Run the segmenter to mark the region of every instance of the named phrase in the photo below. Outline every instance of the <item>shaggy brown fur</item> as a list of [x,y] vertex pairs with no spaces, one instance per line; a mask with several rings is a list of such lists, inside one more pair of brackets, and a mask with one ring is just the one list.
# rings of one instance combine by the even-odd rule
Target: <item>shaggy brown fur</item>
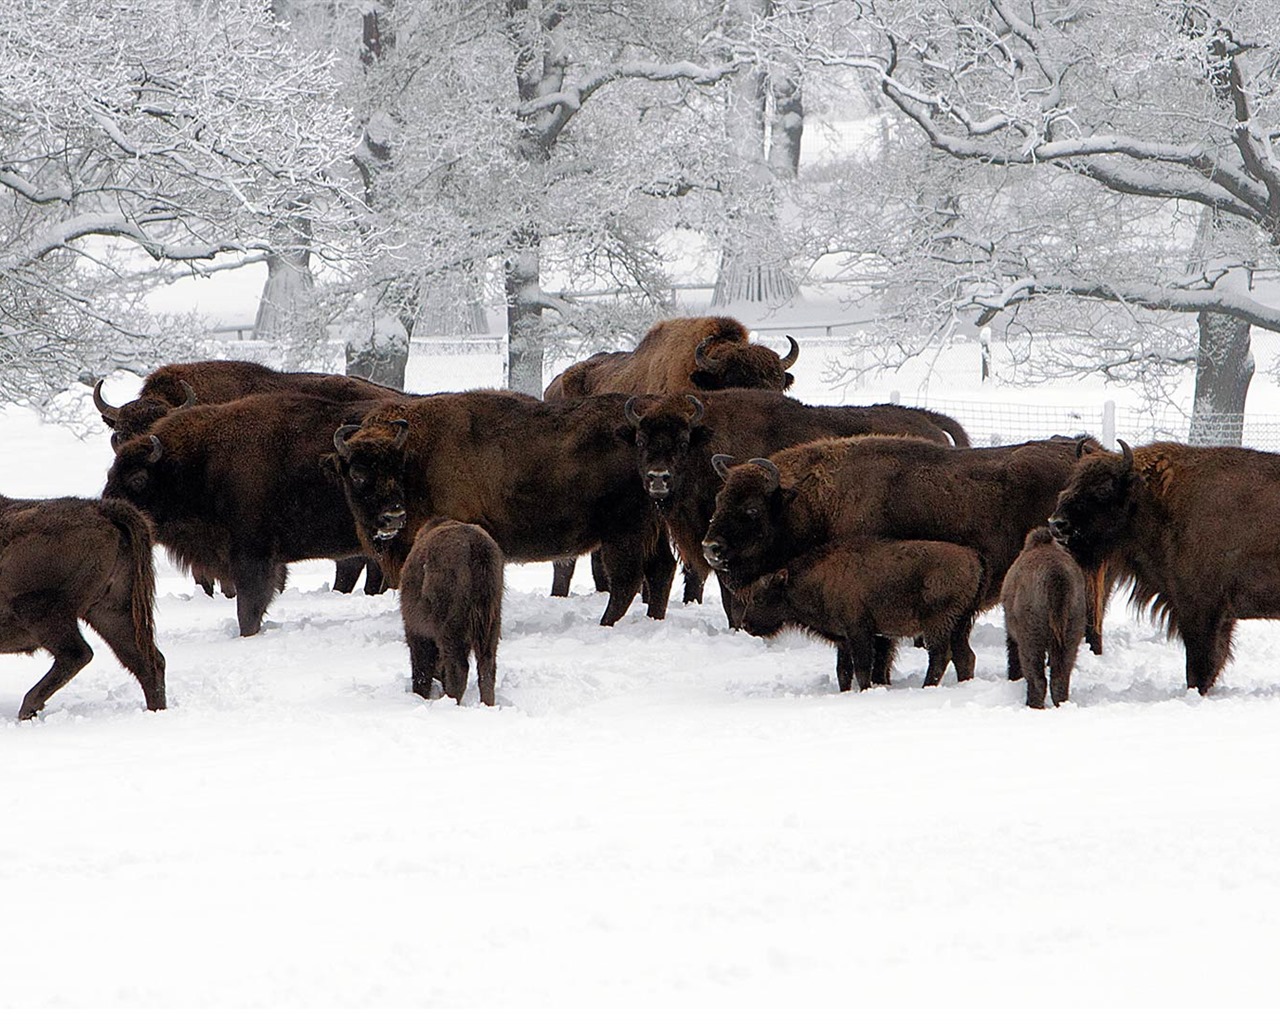
[[339,426],[368,412],[372,402],[340,403],[296,393],[257,395],[218,405],[199,405],[172,413],[155,424],[151,435],[132,439],[119,447],[103,496],[127,499],[148,513],[156,527],[156,536],[181,566],[204,566],[218,578],[230,578],[236,586],[237,616],[242,636],[255,634],[278,585],[286,563],[305,559],[345,557],[361,553],[361,545],[339,481],[322,467],[321,458],[332,451],[332,435]]
[[1050,678],[1048,685],[1055,707],[1069,699],[1070,680],[1088,616],[1086,579],[1077,562],[1053,538],[1047,527],[1039,527],[1029,532],[1023,549],[1007,572],[1001,592],[1007,637],[1008,679],[1027,678],[1027,706],[1040,709],[1045,707],[1047,657]]
[[926,541],[870,542],[835,543],[804,554],[777,572],[760,579],[741,593],[744,628],[755,635],[772,636],[788,625],[798,625],[837,645],[837,678],[840,691],[849,691],[854,677],[863,691],[871,686],[876,637],[922,636],[930,658],[923,685],[937,685],[950,659],[954,660],[959,680],[972,678],[975,660],[968,638],[983,583],[983,565],[974,550],[953,544]]
[[1170,637],[1181,637],[1186,647],[1186,685],[1207,694],[1229,657],[1236,620],[1280,617],[1280,534],[1275,525],[1280,518],[1280,455],[1239,448],[1199,447],[1163,442],[1131,449],[1121,442],[1122,454],[1098,453],[1082,457],[1065,487],[1049,527],[1088,572],[1106,563],[1115,578],[1133,583],[1133,601],[1164,621]]
[[152,539],[149,524],[131,505],[118,501],[71,498],[24,500],[0,496],[0,653],[31,653],[43,647],[55,658],[52,666],[23,698],[18,718],[31,719],[45,707],[47,700],[92,660],[93,652],[79,629],[78,620],[86,621],[102,637],[126,669],[139,680],[149,710],[165,709],[165,659],[155,645]]
[[429,519],[419,531],[403,566],[399,596],[410,658],[413,692],[427,699],[431,694],[431,680],[439,673],[446,695],[461,703],[467,684],[469,651],[475,655],[481,702],[493,707],[496,675],[496,653],[500,638],[504,563],[500,548],[481,527],[442,518]]
[[418,528],[431,517],[440,516],[484,526],[510,561],[543,561],[584,553],[600,546],[610,583],[610,598],[601,624],[612,625],[624,614],[647,575],[650,587],[649,616],[661,619],[674,565],[669,549],[665,551],[666,579],[657,572],[659,524],[635,471],[633,451],[616,433],[627,396],[609,395],[550,403],[503,391],[472,391],[377,405],[358,427],[341,430],[333,439],[339,473],[367,551],[378,556],[388,577],[395,582]]

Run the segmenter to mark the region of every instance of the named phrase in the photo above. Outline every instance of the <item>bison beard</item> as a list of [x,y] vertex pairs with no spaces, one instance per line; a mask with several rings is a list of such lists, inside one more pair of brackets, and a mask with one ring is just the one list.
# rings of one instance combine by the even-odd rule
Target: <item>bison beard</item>
[[23,698],[18,718],[31,719],[44,708],[48,700],[92,659],[93,652],[80,631],[77,619],[87,622],[102,637],[126,669],[139,680],[148,710],[165,709],[165,659],[154,643],[154,584],[151,529],[145,518],[126,502],[79,499],[19,500],[0,496],[0,653],[31,653],[41,648],[53,655],[53,665]]
[[507,392],[479,391],[426,397],[402,403],[383,403],[365,417],[358,429],[339,431],[332,441],[345,492],[367,550],[378,556],[389,579],[397,578],[418,528],[436,515],[483,526],[510,561],[544,561],[600,549],[612,588],[602,625],[612,625],[623,615],[646,577],[651,585],[649,616],[663,618],[667,591],[675,565],[636,474],[631,450],[615,433],[627,397],[611,395],[548,404]]
[[1241,448],[1201,448],[1163,442],[1132,449],[1121,441],[1121,454],[1101,452],[1081,457],[1050,520],[1050,529],[1088,571],[1105,564],[1111,576],[1133,584],[1133,601],[1164,620],[1169,635],[1180,637],[1186,646],[1186,686],[1207,694],[1230,656],[1236,620],[1280,617],[1280,535],[1273,526],[1280,517],[1280,456]]

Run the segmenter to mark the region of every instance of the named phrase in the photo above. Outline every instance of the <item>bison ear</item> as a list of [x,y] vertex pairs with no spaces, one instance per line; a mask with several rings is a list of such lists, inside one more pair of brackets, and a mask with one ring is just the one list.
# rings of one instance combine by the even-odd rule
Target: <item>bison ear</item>
[[323,454],[318,458],[318,463],[324,475],[339,481],[341,477],[341,470],[337,454],[335,452]]
[[793,374],[787,371],[784,375],[785,381],[783,390],[785,391],[790,389],[795,384],[795,378]]
[[699,369],[690,374],[690,381],[697,389],[705,391],[716,390],[720,387],[720,383],[717,377],[713,374],[704,370]]
[[624,423],[616,428],[615,433],[616,437],[626,444],[634,446],[636,443],[636,428],[629,423]]
[[700,446],[705,446],[709,441],[711,436],[711,432],[707,427],[701,426],[695,426],[690,430],[689,441],[691,447]]

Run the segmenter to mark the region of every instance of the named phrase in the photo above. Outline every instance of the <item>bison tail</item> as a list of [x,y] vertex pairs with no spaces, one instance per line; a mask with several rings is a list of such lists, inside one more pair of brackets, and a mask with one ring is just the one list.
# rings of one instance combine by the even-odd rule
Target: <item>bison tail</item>
[[951,436],[954,447],[971,447],[970,437],[958,421],[949,416],[929,410],[925,410],[926,415],[934,424]]
[[1071,619],[1070,605],[1072,597],[1071,581],[1067,574],[1056,567],[1048,572],[1045,581],[1047,592],[1047,604],[1050,632],[1059,650],[1065,648],[1069,642],[1069,623]]
[[146,659],[154,677],[159,677],[162,669],[157,659],[158,651],[155,641],[154,603],[156,586],[154,568],[152,527],[149,520],[131,504],[122,500],[102,499],[101,504],[104,514],[121,532],[127,543],[130,566],[131,590],[131,613],[136,644],[139,650]]

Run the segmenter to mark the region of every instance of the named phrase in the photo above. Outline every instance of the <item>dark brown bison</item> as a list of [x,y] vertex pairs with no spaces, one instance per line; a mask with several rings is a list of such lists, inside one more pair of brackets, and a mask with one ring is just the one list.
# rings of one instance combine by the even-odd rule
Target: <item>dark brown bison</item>
[[19,719],[32,719],[46,706],[47,700],[92,660],[93,652],[79,629],[78,620],[86,621],[102,637],[126,669],[139,680],[148,710],[165,709],[165,659],[156,646],[153,614],[155,590],[151,530],[145,518],[128,503],[71,498],[24,500],[0,496],[0,653],[32,653],[42,647],[54,657],[53,665],[25,696],[19,710]]
[[[398,390],[354,376],[297,371],[278,371],[248,360],[209,360],[163,365],[147,376],[137,397],[119,407],[110,405],[102,396],[103,380],[96,382],[92,396],[104,423],[110,428],[113,451],[129,439],[149,433],[153,424],[171,411],[199,404],[220,404],[255,394],[295,392],[342,402],[391,399],[402,395]],[[353,590],[362,570],[366,570],[365,593],[381,593],[385,588],[376,564],[360,557],[337,562],[333,589],[347,594]],[[193,566],[193,572],[205,593],[212,594],[214,581],[198,566]],[[234,585],[224,579],[223,590],[229,598],[235,596]]]
[[[437,515],[483,526],[510,561],[546,561],[600,548],[610,584],[610,598],[601,624],[612,625],[624,614],[647,574],[650,590],[649,615],[661,619],[674,563],[649,502],[637,476],[631,447],[616,435],[627,396],[608,395],[548,404],[505,391],[473,391],[378,404],[358,426],[344,427],[332,436],[341,479],[367,551],[377,556],[393,585],[419,527]],[[667,568],[665,582],[654,567],[663,554]]]
[[439,673],[446,695],[461,703],[467,685],[469,652],[474,652],[481,700],[486,706],[494,706],[497,649],[500,637],[504,560],[500,548],[481,527],[441,518],[429,519],[419,531],[403,566],[399,594],[406,639],[409,647],[413,693],[429,699],[432,679]]
[[199,565],[235,583],[238,621],[242,636],[257,633],[286,563],[311,558],[340,558],[361,553],[360,542],[339,481],[320,462],[332,449],[333,432],[342,424],[359,418],[374,405],[368,402],[345,403],[294,393],[255,395],[219,405],[199,405],[172,413],[153,424],[153,433],[127,441],[118,449],[103,496],[128,500],[146,512],[155,524],[157,538],[181,566]]
[[703,544],[708,562],[736,589],[778,569],[814,547],[859,539],[944,541],[976,550],[986,570],[979,611],[996,605],[1004,578],[1030,529],[1046,523],[1075,465],[1076,440],[1047,440],[994,448],[954,448],[909,438],[868,437],[808,443],[729,469]]
[[795,382],[789,370],[799,356],[799,344],[789,337],[789,353],[783,358],[765,345],[751,344],[746,326],[729,316],[664,319],[652,326],[632,352],[599,353],[566,369],[550,383],[543,396],[549,399],[569,398],[608,393],[639,394],[662,394],[742,388],[784,391]]
[[[983,584],[984,570],[976,551],[959,545],[929,541],[855,541],[816,548],[748,586],[742,593],[743,627],[754,635],[771,636],[790,624],[799,626],[837,645],[837,678],[840,691],[849,691],[854,677],[863,691],[873,684],[873,664],[877,659],[876,637],[922,636],[930,658],[923,685],[936,686],[951,659],[961,680],[972,677],[976,660],[968,640]],[[887,683],[888,667],[885,663],[883,681]]]
[[1050,679],[1048,685],[1055,708],[1068,699],[1070,679],[1085,630],[1088,611],[1086,579],[1078,563],[1054,539],[1048,527],[1038,527],[1029,532],[1024,547],[1005,575],[1001,597],[1005,615],[1008,679],[1027,678],[1027,706],[1044,709],[1047,684],[1045,666],[1047,657]]
[[[685,567],[702,580],[711,570],[702,550],[702,539],[710,523],[722,478],[712,464],[712,453],[723,453],[740,460],[767,456],[782,449],[817,439],[871,434],[906,435],[943,444],[968,445],[966,432],[954,419],[932,411],[892,405],[854,406],[809,406],[781,394],[748,390],[733,390],[693,396],[638,397],[625,405],[623,436],[635,444],[638,469],[644,485],[659,510]],[[722,589],[727,614],[731,608],[728,594]]]
[[1242,448],[1198,447],[1162,442],[1131,449],[1121,441],[1121,454],[1097,452],[1082,457],[1064,488],[1048,526],[1088,573],[1105,564],[1118,581],[1132,581],[1134,602],[1149,607],[1185,645],[1187,686],[1207,694],[1229,657],[1236,620],[1280,617],[1280,535],[1274,527],[1280,512],[1280,456]]

